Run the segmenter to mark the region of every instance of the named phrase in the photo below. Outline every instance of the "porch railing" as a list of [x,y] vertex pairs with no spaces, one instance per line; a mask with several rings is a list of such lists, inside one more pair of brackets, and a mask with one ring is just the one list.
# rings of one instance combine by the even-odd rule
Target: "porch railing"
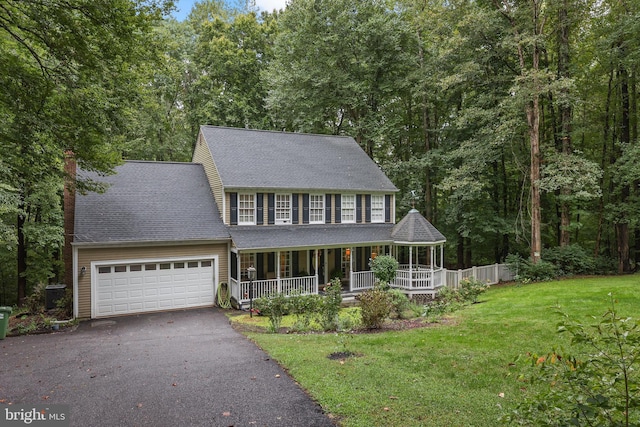
[[[284,278],[277,279],[253,280],[253,298],[256,299],[276,293],[282,293],[288,296],[294,294],[318,294],[318,282],[316,276],[304,276],[306,277]],[[238,302],[243,303],[249,302],[250,281],[243,281],[238,284],[237,279],[231,279],[231,294]]]
[[[431,271],[430,266],[416,265],[409,271],[408,265],[401,265],[397,272],[396,278],[392,286],[406,291],[410,293],[418,293],[422,290],[435,292],[439,287],[448,286],[458,290],[461,281],[472,277],[489,284],[496,284],[502,281],[514,280],[515,274],[508,270],[506,264],[495,264],[485,266],[473,267],[468,269],[450,270],[444,269]],[[319,289],[317,276],[307,276],[303,277],[259,280],[254,281],[254,299],[278,292],[286,295],[299,294],[317,294]],[[349,290],[353,292],[373,288],[375,284],[375,277],[372,271],[351,272]],[[231,293],[235,300],[242,304],[249,303],[249,281],[243,281],[239,283],[236,279],[230,279]]]
[[375,283],[375,277],[372,271],[360,271],[358,272],[352,272],[351,276],[350,285],[350,291],[356,291],[368,289],[373,287]]

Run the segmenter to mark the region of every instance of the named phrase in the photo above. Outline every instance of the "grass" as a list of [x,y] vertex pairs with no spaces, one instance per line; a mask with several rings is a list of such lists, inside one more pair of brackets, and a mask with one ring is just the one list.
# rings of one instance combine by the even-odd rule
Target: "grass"
[[[502,414],[515,407],[527,391],[528,385],[518,380],[522,367],[513,363],[519,355],[548,353],[552,349],[568,345],[568,337],[555,332],[559,318],[554,314],[558,306],[574,317],[588,321],[590,315],[601,316],[611,303],[607,294],[612,293],[618,302],[615,309],[622,315],[635,316],[640,299],[640,275],[629,276],[579,279],[515,286],[494,287],[479,298],[481,302],[455,313],[439,325],[421,329],[367,334],[267,334],[251,332],[246,334],[275,359],[343,426],[495,426]],[[332,361],[327,356],[335,352],[352,352],[359,356]]]

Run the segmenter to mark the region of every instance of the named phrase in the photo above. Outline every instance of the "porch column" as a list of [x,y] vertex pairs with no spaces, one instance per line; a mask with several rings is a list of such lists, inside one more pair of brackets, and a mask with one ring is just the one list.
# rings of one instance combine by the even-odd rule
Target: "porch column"
[[409,281],[410,289],[413,288],[413,247],[409,245]]
[[430,255],[431,261],[430,263],[431,267],[430,268],[431,270],[429,282],[430,282],[429,286],[430,288],[434,288],[435,287],[434,268],[435,258],[434,260],[435,252],[435,248],[432,246],[430,246]]
[[353,259],[356,254],[356,249],[355,247],[353,248],[349,248],[350,252],[349,259],[349,289],[350,293],[352,291],[353,277],[353,272],[354,274],[353,267]]
[[280,251],[276,251],[276,272],[277,290],[277,294],[281,293],[281,288],[280,269]]

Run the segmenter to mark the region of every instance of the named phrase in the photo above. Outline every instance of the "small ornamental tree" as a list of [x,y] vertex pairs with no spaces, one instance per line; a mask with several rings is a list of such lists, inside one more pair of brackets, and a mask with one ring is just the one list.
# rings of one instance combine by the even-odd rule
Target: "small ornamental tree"
[[382,255],[370,260],[370,267],[376,278],[382,285],[383,289],[387,289],[389,285],[395,278],[399,264],[397,260],[391,256],[387,255]]
[[571,343],[576,347],[575,354],[558,351],[553,351],[545,355],[532,355],[530,359],[534,369],[527,381],[540,386],[539,391],[525,400],[511,413],[504,416],[503,421],[512,425],[595,426],[616,426],[627,427],[640,425],[640,325],[632,319],[618,316],[612,299],[611,308],[592,325],[585,325],[564,319],[557,331],[571,334]]

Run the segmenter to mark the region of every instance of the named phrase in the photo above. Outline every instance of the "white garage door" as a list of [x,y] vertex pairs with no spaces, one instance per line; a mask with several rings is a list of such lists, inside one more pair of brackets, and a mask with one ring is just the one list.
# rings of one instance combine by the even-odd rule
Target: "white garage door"
[[94,272],[96,278],[94,287],[92,317],[101,317],[164,310],[208,306],[214,306],[214,292],[215,264],[213,259],[193,260],[140,263],[114,263],[107,265],[96,265]]

